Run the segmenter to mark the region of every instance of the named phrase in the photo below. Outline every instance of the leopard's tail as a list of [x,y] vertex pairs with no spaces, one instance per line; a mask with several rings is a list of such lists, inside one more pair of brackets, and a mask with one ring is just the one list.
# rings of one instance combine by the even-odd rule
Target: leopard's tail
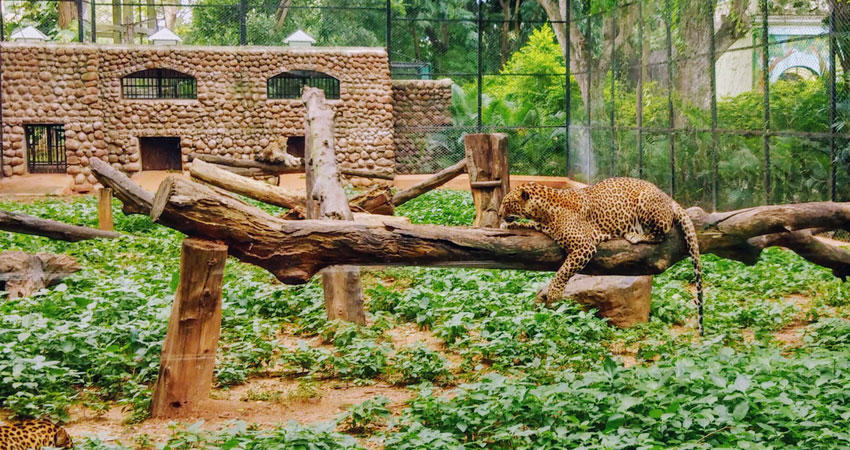
[[699,244],[695,228],[689,216],[683,208],[675,202],[673,202],[674,216],[674,221],[678,223],[684,235],[689,254],[692,259],[695,273],[695,279],[697,290],[698,326],[699,335],[703,336],[704,332],[703,319],[703,292],[702,273]]

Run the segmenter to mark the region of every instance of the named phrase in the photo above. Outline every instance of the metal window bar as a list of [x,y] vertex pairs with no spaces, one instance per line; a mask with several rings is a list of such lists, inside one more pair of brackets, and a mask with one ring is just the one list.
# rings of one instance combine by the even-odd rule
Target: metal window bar
[[197,85],[195,77],[170,69],[148,69],[125,76],[121,79],[122,97],[128,99],[197,99]]
[[28,169],[28,173],[65,173],[67,168],[64,129],[64,125],[58,124],[25,125],[25,138]]
[[267,94],[269,99],[297,99],[302,97],[302,91],[304,86],[319,88],[323,90],[327,99],[340,99],[340,84],[338,79],[320,72],[295,70],[277,75],[268,79],[267,84]]

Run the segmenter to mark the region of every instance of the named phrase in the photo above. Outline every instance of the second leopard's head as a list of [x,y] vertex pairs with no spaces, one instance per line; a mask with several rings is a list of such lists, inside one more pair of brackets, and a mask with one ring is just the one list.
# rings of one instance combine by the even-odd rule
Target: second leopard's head
[[551,188],[532,182],[528,182],[521,185],[510,191],[503,199],[501,203],[499,214],[505,222],[509,223],[522,218],[528,219],[539,222],[544,222],[549,209],[545,205],[548,192]]

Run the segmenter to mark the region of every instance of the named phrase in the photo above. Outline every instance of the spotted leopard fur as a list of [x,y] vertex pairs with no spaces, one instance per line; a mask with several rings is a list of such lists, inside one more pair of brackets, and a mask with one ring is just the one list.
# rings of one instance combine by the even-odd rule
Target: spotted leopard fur
[[[532,229],[544,232],[568,252],[568,256],[549,286],[548,295],[541,299],[548,304],[561,298],[568,280],[591,260],[597,251],[597,245],[604,241],[622,237],[634,244],[641,242],[660,242],[675,223],[682,229],[694,267],[697,290],[698,323],[699,333],[703,335],[703,298],[702,275],[697,236],[693,224],[684,209],[656,186],[643,180],[630,178],[609,178],[594,185],[578,189],[558,190],[534,183],[526,183],[509,192],[502,201],[499,215],[506,221],[501,226],[512,229]],[[524,223],[513,222],[517,218],[525,218],[531,221]]]
[[0,450],[21,450],[40,449],[44,447],[65,448],[72,448],[73,444],[69,434],[62,428],[46,420],[29,420],[21,422],[15,423],[8,425],[0,426]]

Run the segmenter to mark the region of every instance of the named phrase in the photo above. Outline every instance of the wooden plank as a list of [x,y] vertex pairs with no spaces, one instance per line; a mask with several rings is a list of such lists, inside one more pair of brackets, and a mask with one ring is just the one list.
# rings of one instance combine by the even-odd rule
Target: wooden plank
[[187,238],[183,240],[180,268],[180,278],[163,347],[158,378],[155,385],[151,407],[152,418],[169,418],[185,415],[197,410],[197,406],[208,397],[212,385],[214,364],[220,334],[222,278],[228,249],[226,245],[212,241],[194,238]]

